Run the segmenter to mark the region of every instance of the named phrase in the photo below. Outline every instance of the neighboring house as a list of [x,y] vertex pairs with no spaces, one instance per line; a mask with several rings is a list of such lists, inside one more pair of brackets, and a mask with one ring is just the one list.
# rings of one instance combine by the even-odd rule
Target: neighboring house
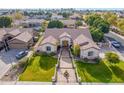
[[70,20],[60,20],[64,25],[65,28],[75,28],[75,22],[77,21],[73,20],[69,19]]
[[16,26],[23,26],[25,28],[29,28],[41,26],[44,21],[44,19],[28,19],[24,20],[18,20],[14,21],[13,25],[14,24]]
[[83,58],[93,59],[98,57],[99,55],[99,47],[94,43],[88,28],[86,26],[85,28],[78,30],[80,29],[70,29],[66,28],[62,29],[46,29],[45,33],[44,34],[44,38],[40,45],[39,46],[36,50],[36,51],[41,52],[39,51],[44,52],[45,52],[49,53],[54,52],[56,53],[59,48],[64,47],[69,47],[69,48],[74,45],[78,44],[80,47],[80,57]]
[[68,18],[75,20],[81,19],[81,18],[80,14],[75,13]]
[[52,20],[62,20],[63,18],[63,16],[62,15],[52,14],[51,19]]
[[19,29],[11,28],[3,28],[5,29],[0,29],[0,50],[3,49],[7,50],[6,51],[10,49],[11,48],[25,48],[26,49],[33,45],[34,41],[33,40],[35,39],[33,39],[36,35],[37,32],[32,29],[26,28]]
[[14,48],[19,49],[23,48],[21,49],[28,49],[29,48],[34,44],[33,37],[29,32],[24,32],[20,34],[12,39],[8,41],[9,48]]

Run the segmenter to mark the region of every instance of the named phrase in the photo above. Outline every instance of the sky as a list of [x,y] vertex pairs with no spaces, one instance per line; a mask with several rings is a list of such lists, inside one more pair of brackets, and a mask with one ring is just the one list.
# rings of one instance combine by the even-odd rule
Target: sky
[[124,0],[0,0],[0,8],[124,8]]

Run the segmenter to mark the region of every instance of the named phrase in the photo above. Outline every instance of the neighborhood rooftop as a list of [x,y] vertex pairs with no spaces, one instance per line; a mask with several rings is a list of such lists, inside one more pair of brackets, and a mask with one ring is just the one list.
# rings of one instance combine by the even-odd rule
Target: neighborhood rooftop
[[29,42],[27,41],[31,40],[32,36],[29,32],[24,32],[22,33],[16,37],[14,38],[25,42]]

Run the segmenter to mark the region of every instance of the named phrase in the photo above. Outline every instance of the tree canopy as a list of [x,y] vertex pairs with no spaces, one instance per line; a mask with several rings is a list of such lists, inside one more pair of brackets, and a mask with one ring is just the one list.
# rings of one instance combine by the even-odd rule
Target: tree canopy
[[52,20],[54,21],[50,21],[48,25],[48,28],[63,28],[64,26],[62,22],[58,20]]
[[76,23],[76,26],[82,26],[83,25],[82,21],[78,21],[80,20],[76,21],[75,25]]
[[103,14],[103,18],[108,21],[109,24],[116,26],[117,24],[117,14],[111,12],[107,12]]
[[108,33],[109,31],[110,24],[104,19],[99,15],[97,14],[91,14],[87,16],[85,21],[86,21],[87,24],[96,28],[101,29],[99,30],[105,33]]
[[0,25],[1,29],[3,27],[10,27],[12,22],[12,18],[11,17],[3,16],[1,17],[0,18]]
[[100,32],[100,29],[94,27],[90,27],[90,31],[94,41],[97,42],[99,42],[103,40],[104,34],[101,30]]

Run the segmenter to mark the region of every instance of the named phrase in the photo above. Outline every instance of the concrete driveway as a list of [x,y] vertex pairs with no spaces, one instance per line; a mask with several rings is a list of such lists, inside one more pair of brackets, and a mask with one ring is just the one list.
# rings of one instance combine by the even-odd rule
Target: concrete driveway
[[5,50],[1,51],[0,52],[0,78],[7,72],[12,65],[17,63],[18,62],[15,57],[15,55],[21,51],[23,50],[21,49],[12,49],[7,52],[3,51]]

